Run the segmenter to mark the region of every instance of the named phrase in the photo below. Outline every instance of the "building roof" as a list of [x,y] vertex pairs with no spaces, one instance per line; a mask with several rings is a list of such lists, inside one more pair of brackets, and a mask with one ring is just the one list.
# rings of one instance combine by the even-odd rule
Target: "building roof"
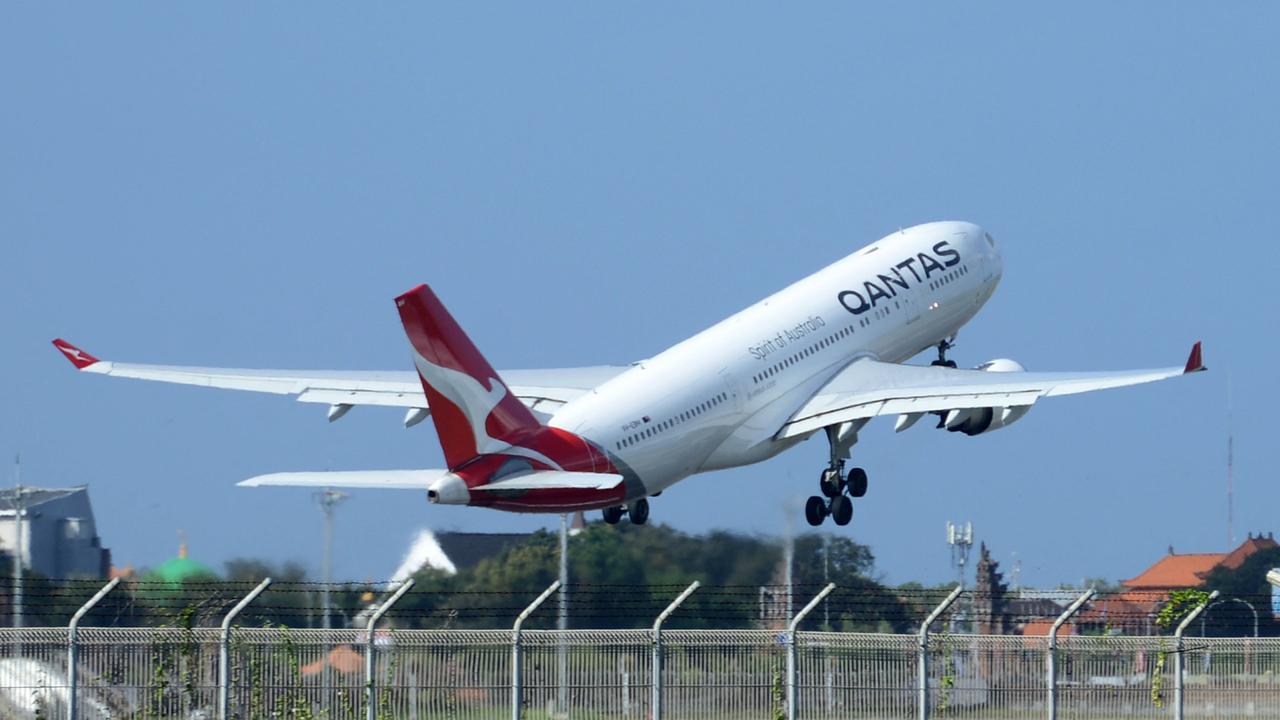
[[500,555],[503,551],[528,539],[531,535],[527,533],[487,533],[441,532],[435,534],[435,540],[457,570],[473,567],[486,559]]
[[1087,604],[1074,619],[1079,625],[1108,625],[1121,628],[1128,627],[1141,630],[1149,625],[1159,609],[1168,599],[1168,593],[1148,590],[1137,591],[1130,590],[1118,593],[1106,595]]
[[[30,509],[44,503],[88,490],[86,484],[69,488],[42,488],[22,485],[20,502],[22,507]],[[13,512],[17,506],[19,488],[5,488],[0,490],[0,512]]]
[[1222,562],[1228,555],[1224,553],[1203,553],[1175,554],[1171,553],[1163,557],[1143,572],[1134,578],[1122,581],[1122,585],[1132,590],[1156,590],[1198,587],[1202,582],[1202,576]]
[[1220,564],[1225,568],[1233,570],[1239,568],[1250,555],[1261,550],[1280,547],[1270,533],[1265,537],[1260,533],[1256,536],[1250,533],[1247,540],[1234,550],[1227,554]]
[[[1030,620],[1023,624],[1020,633],[1025,636],[1042,637],[1047,636],[1057,618],[1038,618]],[[1076,635],[1075,623],[1069,620],[1060,627],[1057,634],[1059,637],[1071,635]]]
[[1248,557],[1260,550],[1280,547],[1272,536],[1254,535],[1250,533],[1247,539],[1229,553],[1199,553],[1177,554],[1171,551],[1135,578],[1122,581],[1122,585],[1131,590],[1164,590],[1199,587],[1211,571],[1220,566],[1230,569],[1239,568]]

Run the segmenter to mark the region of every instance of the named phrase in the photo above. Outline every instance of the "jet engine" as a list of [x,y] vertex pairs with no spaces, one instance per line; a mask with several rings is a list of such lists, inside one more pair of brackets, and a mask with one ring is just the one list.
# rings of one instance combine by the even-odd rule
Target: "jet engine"
[[[978,408],[951,410],[946,414],[943,424],[946,429],[953,432],[961,432],[973,436],[1003,428],[1022,418],[1030,409],[1030,405],[1023,406]],[[1025,368],[1015,360],[1004,358],[999,358],[979,364],[973,369],[988,372],[1025,372]]]

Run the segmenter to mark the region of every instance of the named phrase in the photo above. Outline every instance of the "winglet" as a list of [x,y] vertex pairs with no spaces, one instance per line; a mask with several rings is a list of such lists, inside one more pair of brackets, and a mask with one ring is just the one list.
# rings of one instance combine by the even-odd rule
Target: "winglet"
[[76,368],[82,370],[100,361],[99,359],[73,345],[60,338],[52,340],[52,343]]
[[1192,348],[1184,370],[1184,374],[1195,372],[1203,371],[1207,369],[1203,364],[1202,359],[1201,341],[1197,341]]

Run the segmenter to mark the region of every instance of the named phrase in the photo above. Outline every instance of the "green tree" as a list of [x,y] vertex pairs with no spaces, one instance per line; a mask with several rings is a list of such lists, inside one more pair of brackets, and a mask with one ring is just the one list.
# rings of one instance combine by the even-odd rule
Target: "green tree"
[[252,558],[233,558],[224,563],[226,580],[233,582],[251,582],[256,583],[267,577],[273,578],[273,582],[301,582],[306,580],[307,573],[303,565],[294,561],[286,561],[282,563],[275,563],[264,560]]
[[1213,569],[1206,577],[1200,589],[1207,591],[1219,590],[1221,602],[1214,605],[1205,618],[1205,630],[1207,635],[1239,637],[1253,635],[1254,613],[1240,602],[1247,603],[1257,612],[1259,619],[1259,634],[1263,636],[1280,636],[1280,625],[1271,614],[1271,587],[1264,578],[1270,569],[1280,567],[1280,548],[1267,548],[1256,552],[1246,558],[1238,568],[1231,569],[1220,566]]

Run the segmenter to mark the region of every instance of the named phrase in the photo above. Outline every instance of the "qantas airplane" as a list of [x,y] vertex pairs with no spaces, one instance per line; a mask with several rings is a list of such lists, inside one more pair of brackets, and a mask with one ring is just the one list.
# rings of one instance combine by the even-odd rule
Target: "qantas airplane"
[[[415,372],[257,370],[148,365],[103,361],[58,338],[53,344],[81,371],[113,376],[297,396],[298,401],[327,404],[331,422],[358,405],[403,407],[406,427],[433,418],[447,469],[280,473],[255,477],[239,484],[424,489],[431,503],[478,506],[516,512],[562,512],[600,508],[607,522],[645,523],[651,497],[690,475],[761,462],[820,432],[829,449],[816,494],[806,501],[806,520],[817,527],[829,516],[840,526],[851,522],[853,499],[867,493],[867,472],[845,466],[860,430],[872,417],[895,416],[899,432],[932,415],[939,429],[976,436],[1016,423],[1039,399],[1155,381],[1203,370],[1199,341],[1184,366],[1121,372],[1028,372],[1014,360],[997,359],[963,370],[946,357],[958,331],[988,302],[1003,274],[997,242],[979,226],[965,222],[935,222],[897,231],[648,359],[625,365],[496,372],[428,286],[420,285],[394,300],[410,344]],[[931,348],[938,357],[927,366],[902,363]]]

